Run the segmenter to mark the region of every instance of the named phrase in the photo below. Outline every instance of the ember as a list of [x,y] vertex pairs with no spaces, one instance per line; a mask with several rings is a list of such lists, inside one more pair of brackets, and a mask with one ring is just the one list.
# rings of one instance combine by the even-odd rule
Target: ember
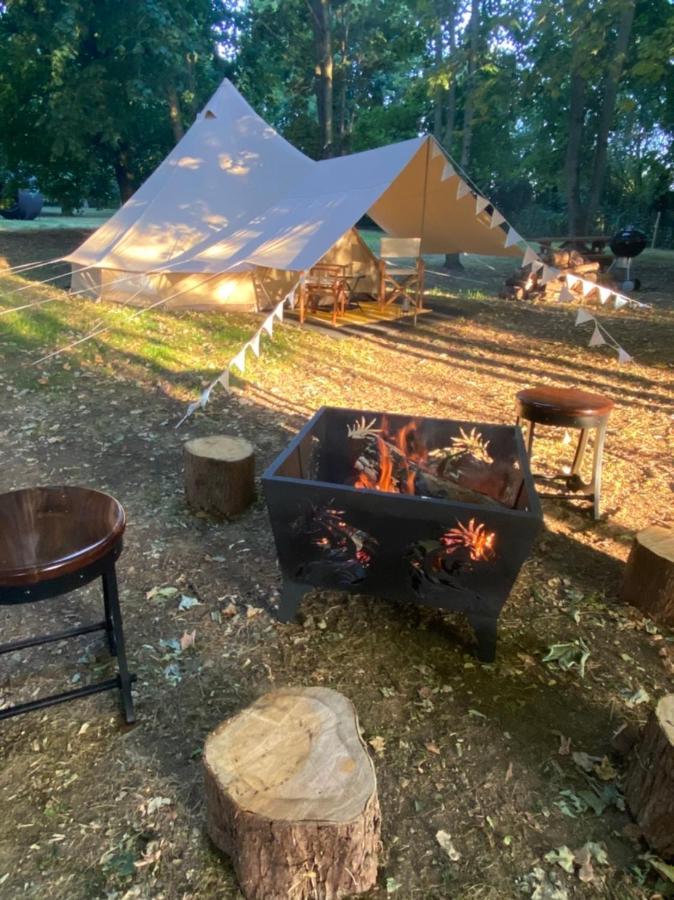
[[491,425],[327,408],[320,410],[262,477],[283,578],[279,619],[292,620],[303,594],[313,587],[375,594],[465,613],[477,633],[479,659],[494,659],[497,618],[540,525],[541,514],[520,432],[515,426]]

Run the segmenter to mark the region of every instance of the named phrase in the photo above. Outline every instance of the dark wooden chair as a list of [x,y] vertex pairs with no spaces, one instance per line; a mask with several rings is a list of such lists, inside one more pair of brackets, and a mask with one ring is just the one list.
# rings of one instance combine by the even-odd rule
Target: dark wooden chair
[[[536,424],[554,426],[581,430],[570,474],[565,480],[569,494],[550,494],[556,498],[577,497],[580,491],[593,505],[594,519],[599,518],[604,443],[609,416],[614,404],[612,400],[602,395],[574,389],[543,386],[520,391],[517,395],[517,423],[523,420],[528,423],[527,444],[527,454],[531,457]],[[595,431],[591,481],[586,483],[581,480],[580,473],[591,430]]]
[[112,678],[58,694],[54,694],[0,710],[0,719],[108,690],[119,689],[126,723],[135,721],[131,693],[131,684],[135,677],[129,673],[126,659],[122,620],[118,596],[115,563],[122,551],[122,538],[125,527],[125,512],[117,500],[101,492],[78,487],[42,487],[14,491],[0,495],[0,605],[16,605],[34,602],[66,594],[100,577],[102,581],[104,605],[104,619],[94,623],[0,645],[0,655],[101,630],[105,630],[110,653],[117,658],[118,674]]

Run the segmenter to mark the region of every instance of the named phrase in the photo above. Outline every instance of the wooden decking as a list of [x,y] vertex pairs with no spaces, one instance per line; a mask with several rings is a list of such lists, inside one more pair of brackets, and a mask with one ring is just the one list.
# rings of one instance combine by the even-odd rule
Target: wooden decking
[[[403,318],[412,318],[414,313],[412,309],[405,314],[400,307],[392,304],[381,308],[377,302],[367,301],[361,301],[358,307],[347,309],[343,316],[339,316],[335,328],[361,326],[397,320]],[[332,327],[332,310],[321,310],[315,313],[307,313],[305,321]],[[293,310],[286,310],[285,315],[299,321],[299,315],[297,308]],[[421,317],[432,310],[422,309],[417,315]]]

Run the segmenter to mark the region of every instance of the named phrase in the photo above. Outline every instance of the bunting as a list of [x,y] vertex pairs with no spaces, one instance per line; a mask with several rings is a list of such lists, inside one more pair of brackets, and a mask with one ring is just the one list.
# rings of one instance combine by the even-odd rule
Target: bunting
[[633,361],[633,359],[597,320],[594,315],[584,308],[579,308],[575,320],[576,327],[588,323],[593,323],[593,328],[591,336],[588,343],[589,347],[598,347],[604,345],[611,345],[617,352],[619,364],[627,363]]
[[506,249],[517,244],[522,241],[522,238],[516,230],[510,226],[508,232],[505,242],[504,246]]
[[491,219],[490,224],[490,228],[494,228],[504,223],[505,222],[505,218],[498,210],[494,209]]
[[450,163],[446,161],[443,167],[441,177],[441,181],[445,181],[456,175],[456,173],[453,167]]
[[242,375],[245,371],[246,361],[246,354],[248,350],[252,351],[256,357],[260,357],[262,332],[265,332],[269,337],[273,336],[274,320],[282,322],[284,315],[284,307],[287,302],[293,308],[298,287],[303,284],[304,278],[302,277],[274,308],[267,316],[257,331],[230,361],[226,368],[202,392],[199,399],[189,404],[183,416],[176,425],[177,429],[199,408],[204,409],[209,401],[211,393],[217,384],[221,385],[228,391],[230,387],[230,369],[236,367]]
[[443,155],[442,149],[437,142],[438,141],[433,140],[431,144],[431,158],[436,158],[439,156]]
[[539,262],[542,266],[542,261],[540,261],[537,253],[528,245],[527,245],[524,253],[522,265],[524,267],[531,265],[532,266]]
[[460,178],[457,188],[456,198],[461,199],[471,193],[471,188],[464,180]]
[[476,215],[478,215],[484,211],[490,204],[490,201],[486,198],[482,196],[478,195],[476,199]]
[[573,302],[576,298],[575,294],[568,288],[566,283],[564,283],[561,289],[559,298],[559,302],[564,303],[568,303]]

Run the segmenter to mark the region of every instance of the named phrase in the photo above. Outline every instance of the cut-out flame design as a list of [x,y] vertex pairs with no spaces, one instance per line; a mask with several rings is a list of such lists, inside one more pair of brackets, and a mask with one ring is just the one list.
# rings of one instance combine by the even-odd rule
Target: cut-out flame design
[[495,554],[494,547],[496,536],[496,532],[489,532],[484,524],[478,522],[473,517],[466,526],[459,521],[456,527],[449,530],[441,536],[441,543],[451,551],[463,547],[469,551],[470,559],[474,561],[486,561],[492,559]]

